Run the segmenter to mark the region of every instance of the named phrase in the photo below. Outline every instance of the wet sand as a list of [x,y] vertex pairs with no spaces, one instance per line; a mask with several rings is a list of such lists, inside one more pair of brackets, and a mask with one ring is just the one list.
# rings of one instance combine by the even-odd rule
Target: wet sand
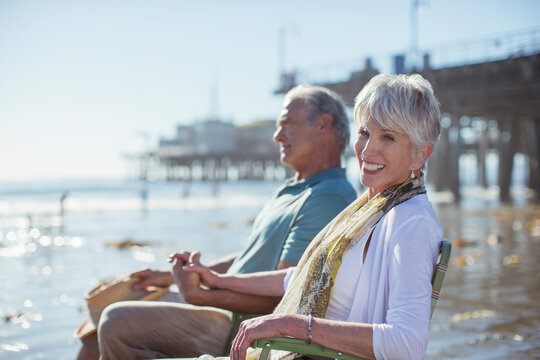
[[432,329],[426,359],[540,359],[540,205],[517,207],[507,205],[493,206],[486,209],[476,206],[470,208],[451,205],[438,205],[437,212],[441,223],[445,229],[445,237],[453,242],[452,259],[432,322]]
[[[249,220],[253,218],[266,198],[261,193],[270,193],[276,184],[251,184],[246,199],[239,202],[238,193],[246,194],[246,187],[243,183],[237,190],[224,187],[221,199],[209,200],[203,208],[200,198],[193,199],[194,204],[177,207],[168,205],[171,197],[169,188],[163,190],[163,203],[159,203],[155,191],[145,212],[111,203],[109,193],[104,196],[110,204],[107,210],[95,209],[71,212],[68,203],[64,228],[58,218],[52,217],[35,224],[40,230],[32,232],[22,214],[9,218],[0,218],[0,359],[74,359],[81,343],[72,337],[73,332],[85,318],[83,293],[94,286],[99,280],[147,266],[161,268],[167,267],[166,256],[173,249],[199,249],[207,261],[230,253],[242,247],[250,228]],[[451,262],[433,319],[426,359],[540,359],[540,205],[501,205],[496,202],[465,198],[460,206],[435,200],[435,209],[445,230],[445,238],[454,242]],[[137,246],[124,248],[107,246],[111,241],[121,241],[130,238]],[[210,241],[221,237],[227,241]],[[153,246],[139,246],[148,243]]]

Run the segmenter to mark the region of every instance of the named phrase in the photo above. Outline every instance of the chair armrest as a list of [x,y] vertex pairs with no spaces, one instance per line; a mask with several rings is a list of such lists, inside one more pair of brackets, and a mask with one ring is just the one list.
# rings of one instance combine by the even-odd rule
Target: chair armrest
[[304,340],[288,337],[281,337],[283,338],[261,339],[255,340],[252,347],[261,348],[262,352],[259,360],[267,360],[270,350],[282,350],[309,355],[324,357],[342,360],[361,360],[360,358],[332,349],[313,343],[309,344]]

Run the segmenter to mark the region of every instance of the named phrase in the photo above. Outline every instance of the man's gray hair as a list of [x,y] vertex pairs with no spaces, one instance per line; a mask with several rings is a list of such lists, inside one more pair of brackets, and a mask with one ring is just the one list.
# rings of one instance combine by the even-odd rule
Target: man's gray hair
[[406,134],[414,150],[418,150],[425,142],[431,142],[434,146],[440,136],[440,114],[439,103],[435,97],[430,83],[420,75],[416,74],[410,75],[380,74],[371,79],[365,87],[360,91],[355,100],[354,117],[357,125],[362,125],[371,118],[382,128]]
[[307,123],[311,124],[322,114],[327,113],[331,115],[333,119],[332,128],[337,144],[340,146],[342,154],[348,144],[350,136],[348,119],[346,113],[344,104],[340,96],[335,92],[323,87],[304,84],[293,88],[285,95],[285,99],[293,100],[298,98],[304,100],[310,113]]

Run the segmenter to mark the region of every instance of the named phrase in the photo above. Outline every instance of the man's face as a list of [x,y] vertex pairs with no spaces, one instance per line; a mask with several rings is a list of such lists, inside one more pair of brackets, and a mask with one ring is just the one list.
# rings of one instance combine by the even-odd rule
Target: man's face
[[286,100],[276,123],[277,128],[273,136],[274,140],[279,144],[281,162],[290,167],[298,173],[302,173],[305,168],[314,160],[315,147],[317,146],[316,126],[313,124],[308,124],[308,119],[310,114],[303,99],[294,99],[292,100]]

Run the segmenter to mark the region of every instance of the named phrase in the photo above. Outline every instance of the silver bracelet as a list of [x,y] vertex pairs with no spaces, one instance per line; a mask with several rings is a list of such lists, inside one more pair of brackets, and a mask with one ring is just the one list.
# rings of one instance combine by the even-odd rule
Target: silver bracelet
[[312,331],[312,320],[313,318],[311,314],[309,314],[308,317],[308,324],[307,331],[308,329],[307,340],[307,344],[311,344],[312,338],[311,329]]

